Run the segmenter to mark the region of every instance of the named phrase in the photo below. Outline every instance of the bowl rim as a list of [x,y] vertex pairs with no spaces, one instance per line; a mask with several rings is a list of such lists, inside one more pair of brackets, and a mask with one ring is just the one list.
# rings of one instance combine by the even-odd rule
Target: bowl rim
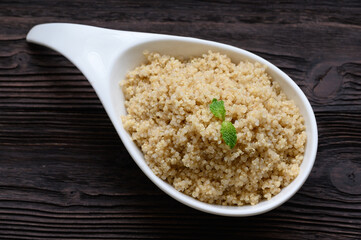
[[[308,151],[309,158],[307,160],[307,164],[295,179],[286,187],[281,190],[282,195],[278,194],[273,196],[271,200],[264,200],[259,203],[254,205],[234,206],[228,206],[216,205],[202,202],[176,190],[175,188],[155,175],[146,163],[143,156],[139,154],[139,149],[133,141],[129,141],[130,137],[124,128],[118,131],[123,143],[136,163],[151,181],[167,194],[178,201],[188,206],[201,211],[217,215],[239,217],[251,216],[261,214],[269,211],[281,205],[291,198],[302,186],[310,174],[316,158],[318,142],[318,135],[316,119],[312,107],[304,93],[294,81],[284,72],[270,62],[255,54],[243,49],[221,43],[194,38],[171,36],[167,39],[161,38],[169,35],[161,35],[162,37],[145,42],[136,43],[130,49],[139,47],[144,44],[151,44],[152,42],[167,41],[176,41],[206,45],[212,47],[219,48],[221,52],[230,52],[241,55],[244,59],[248,59],[252,62],[256,61],[267,66],[267,71],[272,71],[278,75],[286,82],[288,86],[292,88],[301,100],[306,113],[310,128],[307,135],[307,141],[305,151]],[[135,146],[138,150],[134,149]],[[305,158],[302,163],[305,162]]]

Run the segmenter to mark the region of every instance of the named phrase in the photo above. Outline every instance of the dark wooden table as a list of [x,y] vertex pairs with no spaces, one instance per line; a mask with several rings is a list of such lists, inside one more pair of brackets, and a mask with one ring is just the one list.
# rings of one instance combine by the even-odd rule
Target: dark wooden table
[[[236,238],[283,239],[361,239],[361,2],[356,0],[339,3],[330,1],[288,2],[275,4],[271,1],[247,3],[235,1],[185,1],[176,4],[171,1],[90,1],[72,0],[59,2],[42,0],[31,1],[1,0],[0,5],[0,239],[160,239],[199,239],[203,238],[230,239]],[[98,98],[84,76],[66,59],[52,50],[27,43],[24,38],[32,26],[49,22],[71,22],[116,29],[170,34],[194,37],[217,41],[246,49],[267,59],[289,74],[305,93],[313,106],[319,127],[319,146],[317,158],[311,175],[300,191],[284,205],[266,214],[244,218],[233,218],[210,215],[189,208],[170,198],[147,179],[128,154],[118,137]]]

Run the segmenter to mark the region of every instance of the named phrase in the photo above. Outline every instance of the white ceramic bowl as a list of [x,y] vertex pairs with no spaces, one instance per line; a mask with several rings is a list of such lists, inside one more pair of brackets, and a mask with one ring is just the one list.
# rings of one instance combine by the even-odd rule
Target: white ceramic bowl
[[[192,38],[155,34],[121,31],[74,24],[53,23],[34,26],[27,36],[27,41],[47,46],[61,53],[77,66],[87,78],[94,88],[127,150],[137,164],[150,180],[166,193],[175,199],[198,210],[214,214],[228,216],[248,216],[260,214],[271,210],[281,205],[295,194],[301,187],[311,172],[316,156],[318,140],[318,135],[315,117],[309,101],[292,79],[274,65],[262,58],[245,50],[219,43]],[[288,186],[270,200],[261,202],[253,206],[248,205],[239,207],[214,205],[202,202],[177,191],[173,187],[156,176],[146,164],[142,153],[132,140],[128,133],[123,128],[120,116],[126,114],[123,94],[119,84],[127,72],[145,61],[143,50],[153,51],[174,56],[198,56],[211,50],[227,54],[235,62],[246,60],[253,62],[257,61],[267,66],[267,73],[275,80],[279,82],[281,87],[290,99],[293,99],[299,108],[305,120],[307,139],[305,153],[298,177]]]

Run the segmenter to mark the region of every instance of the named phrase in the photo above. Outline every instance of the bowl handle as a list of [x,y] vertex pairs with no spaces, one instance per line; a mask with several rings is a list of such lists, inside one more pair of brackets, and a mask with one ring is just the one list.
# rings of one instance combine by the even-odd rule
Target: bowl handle
[[60,23],[47,23],[34,26],[27,35],[26,40],[29,42],[45,46],[54,50],[65,56],[68,59],[83,73],[100,97],[105,90],[106,82],[110,75],[111,68],[115,62],[117,57],[134,44],[154,38],[155,34],[142,33],[125,31],[114,30],[78,24]]

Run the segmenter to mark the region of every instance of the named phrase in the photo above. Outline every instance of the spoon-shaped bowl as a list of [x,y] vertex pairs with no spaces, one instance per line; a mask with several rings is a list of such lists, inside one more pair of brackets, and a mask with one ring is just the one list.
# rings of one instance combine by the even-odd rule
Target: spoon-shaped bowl
[[[113,30],[75,24],[52,23],[38,25],[32,28],[27,36],[27,41],[49,47],[57,51],[69,59],[85,76],[94,88],[122,141],[133,159],[150,180],[166,193],[175,199],[189,206],[202,211],[219,215],[232,216],[248,216],[260,214],[271,210],[279,206],[295,194],[306,180],[312,169],[316,156],[318,140],[317,126],[314,114],[310,104],[301,90],[286,74],[269,62],[258,56],[242,49],[219,43],[192,38],[164,35]],[[182,56],[187,57],[198,56],[210,50],[226,54],[235,62],[246,60],[252,62],[259,62],[267,66],[267,72],[274,80],[278,81],[281,87],[289,98],[294,100],[305,120],[307,139],[304,158],[300,168],[300,173],[296,179],[270,200],[261,202],[253,206],[242,206],[238,207],[214,205],[201,202],[177,191],[173,187],[156,176],[146,164],[142,153],[132,140],[130,136],[123,128],[120,116],[127,114],[124,105],[124,97],[118,81],[124,79],[127,72],[145,61],[143,50],[153,51],[174,56]]]

